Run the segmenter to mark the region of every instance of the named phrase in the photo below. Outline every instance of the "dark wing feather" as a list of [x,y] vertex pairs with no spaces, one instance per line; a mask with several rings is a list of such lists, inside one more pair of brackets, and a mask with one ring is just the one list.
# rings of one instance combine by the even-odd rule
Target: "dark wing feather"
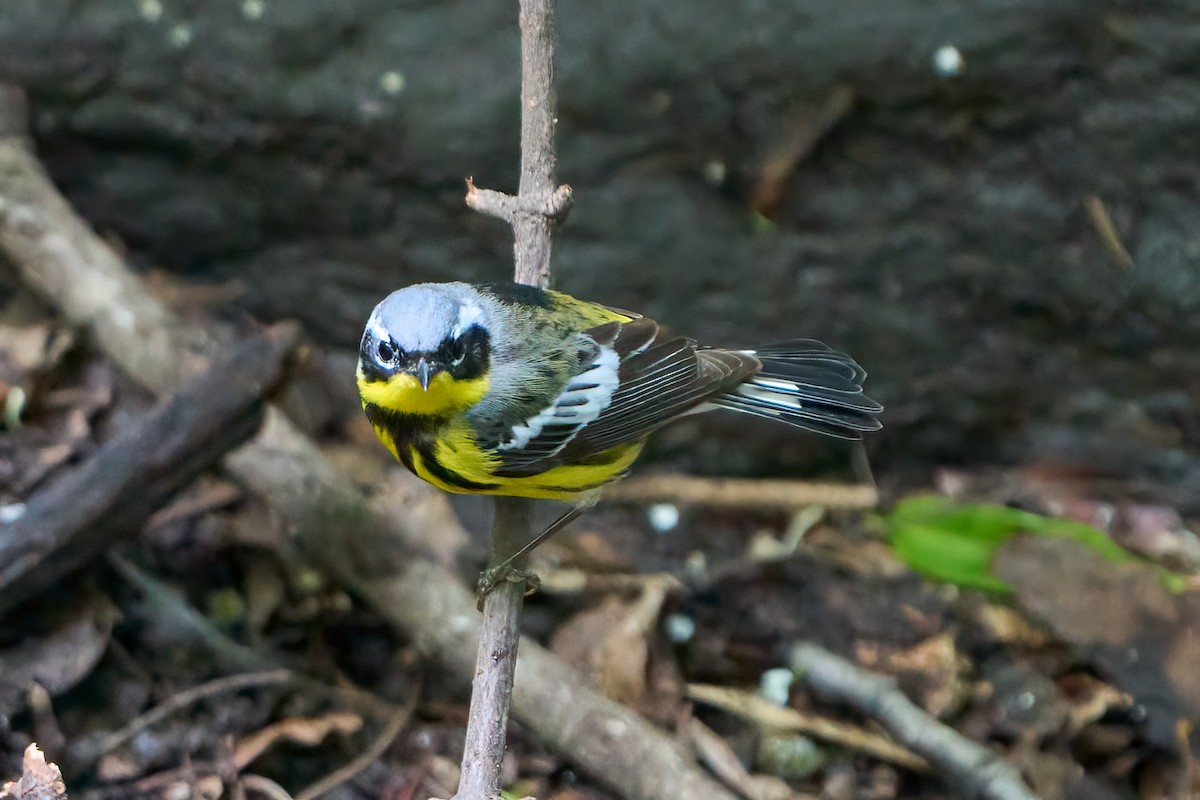
[[[498,447],[501,462],[497,475],[514,477],[540,473],[561,464],[579,462],[618,445],[638,441],[657,428],[715,395],[722,394],[758,370],[760,364],[754,357],[735,352],[698,349],[694,341],[681,337],[669,337],[656,322],[642,317],[624,323],[612,322],[586,331],[580,336],[596,346],[596,359],[586,361],[554,403],[537,415],[543,422],[536,434],[521,442],[520,447]],[[581,424],[573,409],[587,405],[587,393],[603,391],[585,379],[603,355],[611,359],[614,354],[618,360],[617,381],[601,412]]]
[[757,371],[760,364],[754,357],[731,351],[699,349],[693,340],[680,336],[658,341],[663,332],[652,320],[637,320],[654,326],[654,338],[642,351],[624,358],[621,363],[619,388],[604,413],[580,432],[561,453],[565,461],[577,461],[621,444],[640,440],[656,429],[714,396],[722,394]]
[[781,421],[809,430],[844,439],[859,439],[863,433],[880,429],[877,415],[883,410],[881,405],[863,393],[862,383],[867,374],[852,358],[814,340],[794,340],[757,348],[755,352],[762,364],[762,370],[732,392],[713,400],[715,405]]

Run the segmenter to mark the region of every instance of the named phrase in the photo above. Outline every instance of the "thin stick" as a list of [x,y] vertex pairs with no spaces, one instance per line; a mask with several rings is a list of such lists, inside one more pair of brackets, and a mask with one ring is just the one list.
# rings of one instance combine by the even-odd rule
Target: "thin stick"
[[[469,182],[468,205],[510,220],[514,231],[514,281],[545,288],[550,280],[551,229],[570,203],[570,187],[555,188],[554,130],[556,123],[556,97],[554,87],[555,32],[553,0],[520,0],[520,19],[522,66],[521,97],[521,171],[516,207],[497,193],[478,190]],[[516,663],[521,611],[526,586],[524,581],[504,580],[484,598],[483,615],[460,783],[457,800],[492,800],[499,797],[501,768],[506,745],[506,729]],[[510,558],[519,569],[524,557],[520,546],[532,534],[533,506],[527,499],[497,497],[493,535],[493,563]]]
[[518,196],[523,209],[514,226],[515,281],[545,288],[550,283],[551,228],[562,209],[553,206],[556,159],[554,144],[557,108],[554,80],[555,41],[553,0],[520,0],[520,21],[522,52],[521,110],[521,170]]
[[[471,700],[457,800],[492,800],[499,797],[501,768],[506,747],[506,736],[520,632],[520,619],[525,589],[525,579],[517,581],[503,580],[485,599]],[[501,497],[496,500],[493,533],[493,547],[497,555],[512,552],[511,545],[521,534],[529,532],[533,508],[531,502],[520,498]]]
[[933,764],[953,783],[963,790],[961,796],[985,800],[1039,800],[1025,784],[1018,771],[995,753],[968,739],[930,716],[914,704],[897,689],[893,680],[867,671],[815,645],[802,643],[793,650],[791,661],[799,679],[807,684],[821,697],[851,706],[880,722],[896,740]]
[[713,507],[793,510],[806,506],[815,505],[828,508],[869,509],[878,505],[878,492],[875,487],[866,485],[819,483],[800,481],[692,477],[685,475],[663,474],[626,479],[609,488],[603,497],[607,501],[621,503],[670,502]]
[[927,772],[930,766],[924,759],[878,734],[869,732],[855,726],[785,706],[779,706],[757,694],[719,686],[689,683],[686,688],[688,698],[723,710],[751,721],[762,727],[777,730],[803,732],[824,740],[918,772]]
[[202,700],[218,695],[249,688],[290,683],[295,678],[288,669],[275,669],[270,671],[225,676],[196,686],[173,695],[164,702],[135,718],[122,728],[104,738],[97,749],[101,753],[110,752],[131,739],[143,730],[153,725],[172,714]]

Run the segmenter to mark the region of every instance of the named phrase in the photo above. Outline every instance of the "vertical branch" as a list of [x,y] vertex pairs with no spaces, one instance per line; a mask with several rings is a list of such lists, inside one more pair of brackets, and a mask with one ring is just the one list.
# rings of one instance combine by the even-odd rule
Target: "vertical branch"
[[[459,785],[455,800],[496,800],[500,795],[501,768],[506,748],[506,733],[516,665],[525,582],[523,577],[518,581],[503,581],[485,598]],[[533,502],[517,498],[497,498],[493,531],[493,550],[503,555],[514,551],[501,549],[506,541],[530,535]]]
[[[474,209],[507,220],[514,230],[514,281],[545,288],[550,280],[551,230],[570,205],[570,187],[555,188],[554,130],[556,125],[556,98],[554,88],[554,59],[555,53],[553,0],[520,0],[520,17],[522,68],[521,99],[521,168],[517,198],[496,191],[478,189],[468,180],[467,204]],[[506,730],[516,664],[520,617],[526,583],[523,576],[518,582],[504,581],[486,596],[457,800],[495,800],[499,797],[501,768],[506,746]],[[534,502],[519,498],[499,497],[496,501],[493,534],[493,564],[518,550],[533,534]]]
[[514,224],[515,281],[546,288],[550,278],[551,228],[558,214],[539,213],[530,201],[551,196],[554,189],[556,158],[554,143],[554,132],[557,121],[554,60],[555,52],[553,0],[520,0],[520,14],[522,79],[521,84],[521,166],[518,198],[521,209]]

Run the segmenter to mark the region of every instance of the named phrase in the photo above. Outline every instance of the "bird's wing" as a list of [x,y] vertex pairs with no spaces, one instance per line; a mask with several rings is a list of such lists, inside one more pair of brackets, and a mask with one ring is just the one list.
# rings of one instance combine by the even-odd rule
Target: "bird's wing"
[[583,341],[581,369],[567,383],[555,400],[535,415],[513,427],[495,448],[501,460],[496,474],[515,477],[536,474],[564,463],[577,463],[620,444],[637,441],[675,417],[740,383],[759,369],[759,361],[751,355],[732,351],[698,349],[694,340],[669,335],[655,321],[642,317],[623,322],[610,322],[579,334]]

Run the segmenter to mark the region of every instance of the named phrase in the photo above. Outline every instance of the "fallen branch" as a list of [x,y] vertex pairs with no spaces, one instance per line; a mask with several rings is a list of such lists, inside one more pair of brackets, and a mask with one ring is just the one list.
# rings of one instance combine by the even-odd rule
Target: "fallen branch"
[[869,672],[815,645],[802,644],[793,649],[791,665],[798,678],[824,700],[845,704],[880,722],[897,741],[922,756],[944,774],[948,780],[962,790],[963,796],[988,800],[1039,800],[1025,784],[1018,771],[995,753],[961,735],[924,712],[900,692],[892,679]]
[[794,731],[808,734],[824,741],[886,761],[917,772],[929,772],[928,762],[878,733],[872,733],[855,726],[775,704],[760,696],[747,692],[714,685],[688,684],[686,697],[699,703],[709,705],[752,722],[761,727],[782,731]]
[[663,502],[729,508],[753,508],[779,510],[793,510],[806,506],[848,509],[870,509],[878,505],[878,493],[874,486],[864,485],[832,484],[785,480],[709,478],[670,474],[661,474],[629,478],[610,487],[603,496],[606,501],[629,504]]
[[163,503],[235,447],[253,436],[261,421],[265,394],[283,378],[285,359],[300,338],[296,326],[281,326],[236,348],[209,371],[104,445],[97,454],[32,497],[21,519],[0,529],[0,614],[55,584],[58,580],[92,561],[120,539],[132,537]]
[[[424,539],[437,531],[395,529],[427,517],[419,513],[385,521],[323,454],[278,411],[269,407],[259,436],[224,460],[225,469],[242,485],[263,498],[297,535],[309,559],[337,584],[358,595],[379,618],[420,644],[461,680],[471,679],[475,664],[469,654],[476,644],[474,599],[451,572],[396,546],[397,541]],[[170,314],[60,197],[32,152],[23,121],[24,108],[15,92],[0,90],[0,244],[25,281],[74,324],[86,330],[110,358],[136,380],[159,394],[176,388],[171,366],[186,362],[189,343],[211,341]],[[627,800],[653,800],[664,797],[698,797],[731,800],[732,796],[713,781],[665,735],[634,713],[597,695],[577,672],[535,644],[524,641],[512,709],[515,717],[600,783]],[[11,230],[15,212],[43,220],[51,237],[24,242],[22,232]],[[121,289],[94,289],[109,299],[98,307],[81,301],[74,285],[117,283]],[[431,487],[414,487],[409,503],[446,505],[446,498]],[[149,329],[145,340],[108,329],[135,326]],[[639,769],[614,769],[612,765],[627,763],[629,753],[639,753]],[[142,297],[141,305],[108,307],[120,297]],[[175,349],[141,345],[161,341],[169,342]],[[210,345],[198,344],[206,356]]]

